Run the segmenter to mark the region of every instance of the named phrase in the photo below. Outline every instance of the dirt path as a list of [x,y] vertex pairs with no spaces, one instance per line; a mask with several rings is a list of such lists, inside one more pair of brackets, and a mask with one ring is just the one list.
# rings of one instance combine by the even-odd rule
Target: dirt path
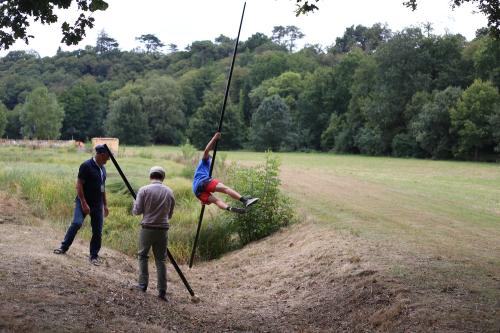
[[45,221],[34,218],[24,203],[0,193],[0,332],[47,331],[123,332],[208,331],[316,332],[429,331],[498,331],[498,323],[491,311],[467,303],[467,299],[449,293],[433,294],[388,276],[385,264],[380,259],[385,247],[354,238],[347,238],[326,227],[308,223],[297,225],[218,260],[197,265],[191,270],[181,267],[201,301],[197,304],[191,303],[189,295],[169,264],[168,291],[169,303],[163,303],[155,298],[154,270],[150,272],[151,287],[145,295],[129,289],[137,277],[136,260],[108,249],[102,249],[104,264],[98,267],[90,265],[87,258],[88,242],[78,239],[66,256],[52,255],[52,249],[58,245],[63,235],[54,229]]

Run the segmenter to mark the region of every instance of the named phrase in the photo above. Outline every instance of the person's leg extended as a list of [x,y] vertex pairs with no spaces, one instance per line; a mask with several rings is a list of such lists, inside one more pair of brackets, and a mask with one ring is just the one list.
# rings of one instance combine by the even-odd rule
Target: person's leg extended
[[216,205],[221,209],[227,210],[232,212],[239,213],[241,214],[246,212],[246,210],[242,208],[236,207],[232,207],[228,206],[225,202],[213,195],[211,195],[208,197],[208,201],[209,203],[213,203]]
[[219,192],[224,193],[228,195],[232,198],[236,200],[240,200],[242,196],[237,192],[231,188],[219,182],[216,186],[215,188],[215,192]]
[[139,273],[138,283],[140,287],[144,290],[146,290],[148,285],[149,278],[148,269],[148,255],[151,245],[152,241],[152,237],[156,230],[144,229],[141,228],[139,238],[139,249],[138,253]]
[[213,195],[210,195],[207,201],[214,204],[221,209],[226,210],[228,207],[228,205],[223,201],[217,197]]
[[164,296],[167,289],[167,277],[165,261],[166,259],[167,243],[168,239],[167,230],[154,230],[155,232],[154,241],[152,245],[152,248],[155,259],[155,263],[157,270],[157,287],[159,294]]
[[67,231],[64,239],[61,244],[60,248],[64,253],[68,250],[75,238],[78,231],[81,227],[84,221],[85,216],[82,210],[80,200],[77,198],[75,202],[74,214],[72,222]]
[[100,250],[101,246],[102,237],[103,219],[103,209],[101,204],[96,207],[91,207],[91,211],[90,214],[91,218],[92,236],[90,243],[90,259],[98,258],[98,254]]
[[249,196],[242,196],[237,192],[231,188],[219,182],[215,187],[215,192],[219,192],[228,194],[230,196],[234,199],[240,201],[247,207],[253,204],[259,200],[258,198],[254,198]]

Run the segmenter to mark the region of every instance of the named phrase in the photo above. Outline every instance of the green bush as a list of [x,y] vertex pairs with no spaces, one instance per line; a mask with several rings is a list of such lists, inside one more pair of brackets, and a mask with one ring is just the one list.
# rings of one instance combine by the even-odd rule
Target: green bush
[[290,223],[294,218],[294,213],[289,198],[285,196],[281,193],[279,188],[280,184],[279,171],[280,162],[278,158],[267,151],[266,156],[265,164],[250,168],[243,168],[233,164],[229,169],[227,173],[227,183],[237,191],[244,195],[249,195],[260,198],[260,201],[250,208],[246,214],[240,215],[224,215],[238,236],[238,241],[241,246],[253,241],[267,236]]

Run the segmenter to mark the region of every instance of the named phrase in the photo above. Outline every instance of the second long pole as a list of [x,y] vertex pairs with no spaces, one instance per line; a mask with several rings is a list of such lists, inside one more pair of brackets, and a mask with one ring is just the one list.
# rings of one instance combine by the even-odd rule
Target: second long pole
[[[108,146],[105,143],[104,145],[113,163],[133,198],[136,199],[136,194],[127,179],[120,167],[114,156]],[[167,255],[174,268],[178,274],[185,286],[188,291],[193,298],[193,301],[195,301],[195,294],[187,280],[167,247]]]

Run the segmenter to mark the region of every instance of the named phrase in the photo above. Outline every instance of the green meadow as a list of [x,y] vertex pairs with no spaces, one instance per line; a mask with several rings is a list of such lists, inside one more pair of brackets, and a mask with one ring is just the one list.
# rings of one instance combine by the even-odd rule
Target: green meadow
[[[282,161],[282,180],[287,193],[295,200],[307,216],[312,216],[315,221],[328,223],[340,229],[347,229],[354,234],[378,240],[404,241],[429,252],[443,251],[451,255],[468,255],[487,258],[499,263],[500,249],[500,163],[483,163],[410,159],[312,153],[276,153]],[[230,152],[227,158],[250,164],[262,158],[262,153]]]
[[[303,219],[307,219],[336,228],[339,232],[380,245],[387,250],[379,260],[386,263],[394,275],[409,279],[417,285],[442,289],[451,286],[463,286],[472,293],[479,293],[493,301],[500,296],[497,282],[500,277],[500,165],[496,163],[482,163],[451,161],[442,161],[313,153],[276,153],[282,161],[281,176],[285,192],[292,197]],[[261,158],[262,154],[242,152],[230,152],[226,158],[250,165]]]

